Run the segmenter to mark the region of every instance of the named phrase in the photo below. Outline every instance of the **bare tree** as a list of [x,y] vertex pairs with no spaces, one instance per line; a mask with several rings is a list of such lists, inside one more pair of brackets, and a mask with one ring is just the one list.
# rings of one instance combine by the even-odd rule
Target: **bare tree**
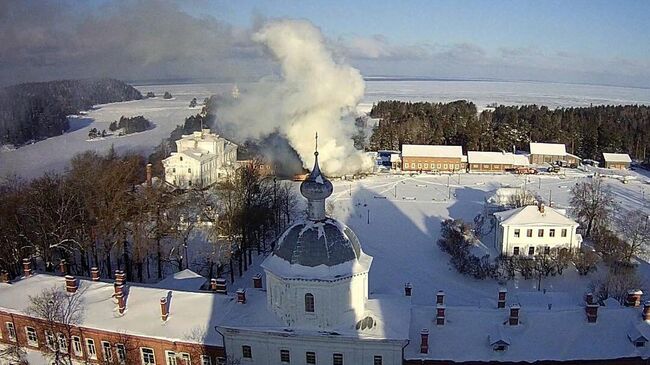
[[589,284],[589,288],[599,302],[610,297],[619,301],[619,303],[623,304],[628,291],[631,289],[640,289],[643,284],[634,267],[625,267],[615,271],[611,269]]
[[640,210],[633,210],[635,211],[630,211],[621,218],[618,226],[623,240],[627,243],[623,249],[623,258],[626,262],[630,262],[634,257],[643,254],[647,249],[647,245],[650,244],[650,227],[648,221],[650,217]]
[[[80,286],[74,294],[67,293],[62,287],[58,286],[43,290],[39,295],[29,297],[30,304],[27,310],[29,314],[42,319],[45,321],[47,334],[45,350],[52,358],[54,364],[59,365],[72,365],[71,349],[71,338],[73,329],[80,324],[83,319],[84,311],[84,296],[85,288]],[[63,333],[63,337],[59,336]]]
[[602,179],[597,177],[593,177],[587,181],[578,183],[572,188],[572,194],[571,203],[575,216],[582,221],[586,225],[585,236],[589,237],[594,228],[606,227],[611,217],[613,212],[616,208],[616,204],[609,189],[604,183]]

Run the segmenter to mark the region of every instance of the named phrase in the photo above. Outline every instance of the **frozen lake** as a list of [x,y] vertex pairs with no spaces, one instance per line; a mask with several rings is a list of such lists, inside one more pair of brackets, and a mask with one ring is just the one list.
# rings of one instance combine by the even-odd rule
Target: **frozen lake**
[[[208,95],[230,92],[234,84],[223,83],[154,85],[135,85],[144,94],[150,90],[160,95],[169,90],[175,98],[165,101],[161,97],[128,102],[100,105],[85,114],[71,119],[71,132],[13,150],[0,152],[0,177],[15,174],[28,178],[36,177],[47,171],[62,171],[75,154],[86,150],[107,151],[113,144],[118,152],[135,151],[148,155],[178,125],[188,116],[198,113],[200,109],[192,109],[188,107],[190,100],[195,97],[201,102]],[[473,101],[480,109],[491,103],[514,105],[527,104],[547,105],[552,108],[562,106],[588,106],[592,104],[650,104],[650,89],[589,85],[527,82],[463,81],[367,81],[365,95],[359,106],[360,111],[368,111],[374,102],[381,100],[391,100],[446,102],[461,99]],[[127,116],[143,115],[156,126],[151,130],[127,136],[88,141],[88,132],[91,128],[106,129],[112,121],[119,119],[122,115]],[[243,92],[248,85],[242,84],[238,86]]]

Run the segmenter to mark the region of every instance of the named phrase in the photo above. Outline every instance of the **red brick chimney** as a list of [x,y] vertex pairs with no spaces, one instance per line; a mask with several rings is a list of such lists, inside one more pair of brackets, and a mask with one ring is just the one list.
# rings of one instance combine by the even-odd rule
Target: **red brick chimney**
[[424,354],[428,353],[429,346],[428,344],[428,340],[429,332],[427,328],[421,330],[421,340],[420,353]]
[[643,320],[646,321],[650,320],[650,301],[645,301],[644,304],[642,315]]
[[4,270],[3,269],[0,273],[0,283],[6,283],[6,284],[10,283],[10,280],[8,271]]
[[161,317],[162,321],[166,321],[168,318],[169,314],[167,302],[167,298],[165,297],[161,297],[160,300]]
[[505,288],[499,288],[498,293],[497,309],[498,308],[505,308],[507,292],[507,289]]
[[100,279],[100,272],[98,268],[96,267],[92,267],[90,271],[91,271],[91,277],[92,281],[99,281]]
[[121,315],[125,312],[126,308],[126,303],[124,295],[122,292],[115,294],[117,300],[118,310],[119,314]]
[[32,273],[31,262],[29,258],[24,258],[23,261],[23,276],[26,278],[32,276]]
[[146,166],[146,183],[147,187],[151,187],[152,185],[152,164],[150,163],[149,162]]
[[259,273],[257,273],[257,274],[253,276],[253,287],[257,289],[262,289],[262,275]]
[[446,308],[444,304],[437,304],[436,309],[437,309],[436,322],[437,325],[444,325],[445,321],[445,310]]
[[66,287],[66,291],[68,294],[72,294],[76,293],[78,286],[77,287],[77,282],[75,277],[71,275],[66,275],[65,278]]
[[405,296],[409,297],[412,296],[412,284],[410,283],[406,283],[404,287],[404,290]]
[[632,307],[639,307],[643,293],[641,290],[628,290],[625,302],[625,306]]
[[240,288],[236,290],[237,298],[237,302],[241,304],[245,304],[246,302],[246,293],[245,289],[241,288]]
[[220,294],[227,294],[227,283],[226,279],[222,278],[217,278],[216,281],[216,287],[215,291]]
[[444,304],[444,299],[445,295],[444,291],[440,290],[439,290],[436,295],[436,303],[437,305],[441,305]]
[[62,275],[67,275],[68,272],[67,267],[67,263],[65,259],[61,259],[59,265],[59,270]]
[[595,323],[597,320],[598,310],[599,304],[595,304],[591,303],[593,304],[586,304],[585,310],[588,323]]
[[519,304],[514,304],[510,306],[510,308],[509,325],[514,326],[515,326],[519,324],[519,314],[520,308],[521,308]]

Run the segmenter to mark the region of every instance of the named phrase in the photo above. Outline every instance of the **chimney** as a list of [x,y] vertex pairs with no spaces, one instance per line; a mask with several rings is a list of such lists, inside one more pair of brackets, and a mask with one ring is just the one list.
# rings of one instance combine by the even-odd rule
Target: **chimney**
[[643,293],[641,290],[630,290],[627,292],[627,296],[625,302],[625,306],[630,307],[639,307]]
[[24,258],[23,261],[23,273],[25,278],[30,277],[32,274],[31,262],[29,258]]
[[6,283],[6,284],[10,283],[9,275],[8,271],[4,270],[3,270],[1,271],[0,272],[0,283]]
[[436,309],[437,309],[436,322],[437,325],[444,325],[445,321],[445,308],[446,308],[444,304],[437,304]]
[[253,287],[257,289],[262,289],[262,275],[259,273],[257,273],[257,274],[253,276]]
[[585,296],[585,300],[586,304],[591,304],[595,303],[593,301],[593,294],[591,293],[587,293]]
[[236,290],[237,298],[237,303],[244,304],[246,303],[246,294],[245,289],[241,288],[240,288]]
[[510,308],[509,325],[514,326],[515,326],[519,324],[519,312],[521,307],[517,304],[514,304],[510,306]]
[[217,280],[213,278],[210,281],[210,283],[209,290],[215,292],[216,292],[217,286]]
[[162,321],[166,321],[168,318],[169,313],[167,303],[167,298],[165,297],[161,297],[160,300],[161,317]]
[[498,308],[505,308],[507,292],[507,289],[505,288],[499,288],[498,293],[497,309]]
[[72,294],[76,293],[77,289],[77,282],[75,277],[71,275],[66,275],[65,278],[66,287],[66,291],[68,294]]
[[650,320],[650,301],[645,301],[644,304],[642,315],[643,320],[646,321]]
[[404,290],[405,296],[410,297],[412,294],[412,285],[410,283],[406,283],[404,287]]
[[428,344],[428,340],[429,332],[427,328],[421,330],[421,340],[420,353],[424,354],[428,353],[429,346]]
[[596,323],[597,319],[598,307],[600,306],[597,304],[587,304],[585,308],[588,323]]
[[215,288],[216,293],[223,294],[227,294],[227,283],[226,279],[222,278],[217,278],[216,281],[216,290]]
[[437,305],[441,305],[444,304],[444,298],[445,294],[444,291],[440,290],[439,290],[436,295],[436,303]]
[[100,279],[100,273],[98,268],[96,267],[92,267],[91,270],[91,277],[92,281],[99,281]]
[[124,314],[126,307],[125,298],[123,293],[121,292],[119,293],[117,293],[116,296],[118,307],[118,311],[120,315]]
[[544,214],[545,210],[545,207],[543,203],[541,202],[540,201],[538,208],[539,206],[539,212],[542,214]]
[[150,163],[149,162],[146,166],[146,183],[147,187],[151,187],[152,185],[152,164]]
[[59,265],[59,270],[62,275],[67,275],[68,271],[67,270],[67,264],[65,259],[61,259]]

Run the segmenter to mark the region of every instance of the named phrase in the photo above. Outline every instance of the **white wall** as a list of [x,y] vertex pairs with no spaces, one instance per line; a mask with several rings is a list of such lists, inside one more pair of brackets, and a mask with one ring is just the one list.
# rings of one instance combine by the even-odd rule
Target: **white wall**
[[[557,248],[565,248],[576,249],[580,248],[576,238],[576,225],[539,226],[527,225],[500,225],[497,235],[497,241],[502,254],[507,255],[512,255],[515,247],[519,247],[520,255],[526,256],[530,247],[535,247],[535,254],[540,253],[544,247]],[[543,237],[538,237],[538,230],[543,228],[544,232]],[[532,237],[527,237],[527,230],[532,228]],[[555,229],[555,236],[550,238],[550,229]],[[562,229],[566,229],[567,233],[566,237],[562,237]],[[517,229],[519,229],[519,237],[514,236]]]

